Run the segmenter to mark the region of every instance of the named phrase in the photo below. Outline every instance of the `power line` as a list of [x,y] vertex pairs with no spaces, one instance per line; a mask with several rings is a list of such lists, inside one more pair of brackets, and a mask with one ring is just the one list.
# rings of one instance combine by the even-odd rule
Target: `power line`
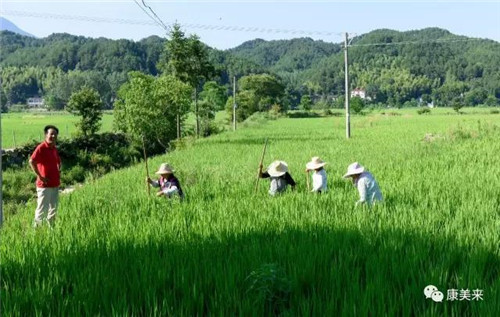
[[[148,4],[147,6],[144,0],[142,0],[142,2],[143,6],[147,7],[157,19],[161,24],[163,27],[167,32],[167,34],[170,30],[170,27],[166,26],[163,22],[154,11]],[[133,0],[135,1],[137,0]]]
[[[110,18],[94,17],[75,15],[68,15],[48,13],[31,12],[11,10],[4,10],[0,11],[4,15],[50,19],[75,20],[90,22],[107,23],[113,23],[139,25],[160,25],[164,29],[169,27],[163,23],[163,25],[155,18],[142,6],[135,0],[133,1],[150,17],[152,21],[137,20],[129,19],[114,19]],[[203,24],[187,23],[186,24],[180,23],[181,27],[206,30],[216,30],[240,32],[261,33],[284,34],[311,36],[340,36],[345,33],[340,32],[328,31],[307,30],[295,29],[283,29],[265,28],[249,26],[210,25]]]
[[48,19],[74,20],[93,22],[106,23],[128,24],[137,25],[153,25],[158,24],[155,22],[146,21],[142,20],[122,19],[103,18],[97,17],[92,17],[76,15],[67,15],[47,13],[42,13],[19,11],[4,10],[0,12],[4,15],[39,18]]
[[[168,33],[169,32],[168,28],[164,25],[162,21],[158,19],[158,20],[156,19],[152,16],[139,4],[137,0],[134,0],[134,1],[141,10],[152,19],[155,23],[155,24],[159,26],[163,29]],[[144,1],[143,2],[144,4]]]
[[[40,18],[49,19],[74,20],[103,23],[112,23],[138,25],[157,25],[169,33],[169,26],[162,21],[154,12],[151,7],[147,6],[152,13],[149,13],[137,0],[133,0],[141,9],[146,14],[150,17],[152,21],[125,19],[118,19],[97,17],[93,17],[77,15],[68,15],[48,13],[31,12],[11,10],[4,10],[0,11],[4,15]],[[245,26],[212,25],[200,24],[193,24],[187,23],[185,24],[180,24],[182,27],[195,29],[238,32],[261,33],[284,34],[310,36],[343,36],[344,32],[306,30],[298,29],[280,29]],[[420,41],[411,41],[384,43],[353,44],[348,47],[389,46],[394,45],[414,45],[419,44],[442,43],[462,42],[482,40],[478,38],[467,38],[463,39],[443,39]]]

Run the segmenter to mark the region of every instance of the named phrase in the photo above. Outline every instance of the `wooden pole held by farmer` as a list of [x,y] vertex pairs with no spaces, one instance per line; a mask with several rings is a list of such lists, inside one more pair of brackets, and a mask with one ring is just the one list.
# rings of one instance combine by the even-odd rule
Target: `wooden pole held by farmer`
[[[149,171],[148,167],[146,151],[145,146],[144,135],[142,138],[143,153],[145,162],[146,174],[149,180]],[[148,198],[150,195],[150,184],[148,180],[147,184],[147,188]]]
[[262,154],[259,165],[259,169],[256,180],[255,189],[255,193],[257,193],[258,188],[258,184],[260,177],[261,169],[263,162],[267,145],[268,139],[266,138]]

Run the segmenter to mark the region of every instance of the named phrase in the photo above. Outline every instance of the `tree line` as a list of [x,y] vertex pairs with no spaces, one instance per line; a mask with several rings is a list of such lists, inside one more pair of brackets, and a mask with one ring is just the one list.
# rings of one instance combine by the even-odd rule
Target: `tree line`
[[[349,49],[350,57],[350,89],[363,88],[368,98],[362,102],[398,107],[413,106],[432,102],[439,106],[468,105],[498,105],[500,97],[500,43],[491,40],[469,39],[435,27],[417,31],[401,32],[389,30],[377,30],[354,38]],[[65,34],[55,34],[43,39],[30,38],[5,31],[0,36],[2,51],[0,56],[2,92],[0,102],[4,111],[11,105],[25,103],[27,98],[42,95],[50,109],[62,109],[67,106],[71,94],[85,86],[95,89],[101,97],[105,108],[114,108],[120,88],[130,79],[129,72],[137,72],[155,77],[167,72],[173,73],[172,63],[168,66],[169,55],[168,41],[155,35],[137,42],[126,40],[93,39]],[[199,99],[205,82],[210,81],[224,88],[226,98],[231,95],[232,80],[235,75],[238,80],[238,119],[244,119],[253,111],[260,111],[276,105],[283,109],[299,107],[309,108],[308,102],[319,108],[342,107],[345,87],[342,44],[327,43],[306,38],[275,41],[254,40],[246,42],[233,49],[222,51],[211,48],[196,40],[198,51],[204,50],[206,66],[210,68],[209,72],[196,79],[198,84],[193,84],[195,79],[178,73],[177,78],[193,86],[197,122],[196,129],[201,130],[201,113],[206,113],[204,100]],[[265,82],[270,79],[277,91],[259,89],[247,81]],[[258,94],[271,92],[270,96]],[[245,76],[257,76],[250,79]]]

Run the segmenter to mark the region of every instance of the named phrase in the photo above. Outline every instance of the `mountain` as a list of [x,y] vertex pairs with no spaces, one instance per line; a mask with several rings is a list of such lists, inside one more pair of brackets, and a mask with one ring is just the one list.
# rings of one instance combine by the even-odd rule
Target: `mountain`
[[316,41],[309,38],[296,38],[289,40],[281,40],[267,41],[259,39],[248,41],[232,49],[228,50],[233,55],[250,60],[260,65],[271,69],[276,72],[303,71],[323,58],[340,52],[341,48],[340,44],[327,43],[320,40]]
[[[350,89],[363,88],[374,102],[398,106],[413,105],[420,100],[439,100],[442,106],[465,102],[469,105],[500,103],[500,43],[492,40],[472,38],[453,34],[437,27],[402,32],[386,29],[380,29],[355,37],[349,48],[349,69]],[[67,34],[54,34],[42,39],[24,36],[7,31],[1,31],[0,37],[3,95],[10,104],[22,102],[29,96],[54,94],[53,99],[66,100],[73,88],[88,83],[98,87],[110,106],[120,85],[127,80],[127,72],[135,70],[154,75],[158,74],[157,65],[164,52],[166,39],[153,36],[140,41],[97,39]],[[252,74],[270,73],[279,77],[296,104],[305,93],[315,101],[331,102],[345,92],[343,44],[339,43],[329,43],[308,38],[295,39],[267,41],[259,39],[248,41],[235,48],[222,51],[209,48],[209,56],[218,71],[217,82],[228,86],[234,75],[238,78]]]
[[19,28],[13,23],[5,18],[1,17],[0,18],[0,31],[10,31],[21,35],[30,37],[34,37],[35,36],[31,34],[22,30]]

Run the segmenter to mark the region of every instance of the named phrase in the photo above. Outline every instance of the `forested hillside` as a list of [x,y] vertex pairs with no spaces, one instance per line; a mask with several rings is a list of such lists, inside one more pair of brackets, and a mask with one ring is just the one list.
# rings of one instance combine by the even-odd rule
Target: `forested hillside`
[[[350,88],[363,88],[371,102],[399,106],[409,106],[424,102],[433,102],[446,107],[458,103],[470,106],[481,104],[497,105],[500,97],[500,43],[490,40],[475,39],[454,35],[443,29],[429,28],[423,30],[403,32],[388,30],[377,30],[354,38],[349,49],[350,79]],[[126,81],[128,72],[134,70],[153,75],[158,74],[158,64],[165,52],[165,39],[152,36],[137,42],[126,40],[95,39],[65,34],[55,34],[43,39],[27,37],[4,31],[0,37],[1,52],[0,57],[2,87],[1,102],[2,106],[25,103],[27,98],[34,96],[43,96],[51,108],[63,108],[71,93],[85,84],[98,90],[108,108],[112,107],[119,87]],[[210,59],[216,70],[214,80],[229,88],[233,76],[240,77],[251,74],[270,73],[278,76],[287,89],[289,106],[295,106],[303,95],[307,95],[314,101],[323,101],[326,106],[335,106],[344,91],[344,64],[343,43],[328,43],[307,38],[289,40],[267,41],[258,39],[246,42],[235,48],[224,51],[209,48]]]
[[[500,97],[500,44],[494,41],[468,38],[454,35],[445,30],[434,28],[418,31],[402,32],[387,30],[377,30],[354,39],[349,50],[351,88],[360,87],[366,89],[367,95],[376,101],[398,105],[420,98],[431,100],[445,106],[457,102],[463,102],[470,106],[485,103],[489,96],[491,104]],[[344,67],[344,56],[334,55],[312,66],[304,78],[318,84],[315,93],[339,95],[344,89],[343,77]]]

